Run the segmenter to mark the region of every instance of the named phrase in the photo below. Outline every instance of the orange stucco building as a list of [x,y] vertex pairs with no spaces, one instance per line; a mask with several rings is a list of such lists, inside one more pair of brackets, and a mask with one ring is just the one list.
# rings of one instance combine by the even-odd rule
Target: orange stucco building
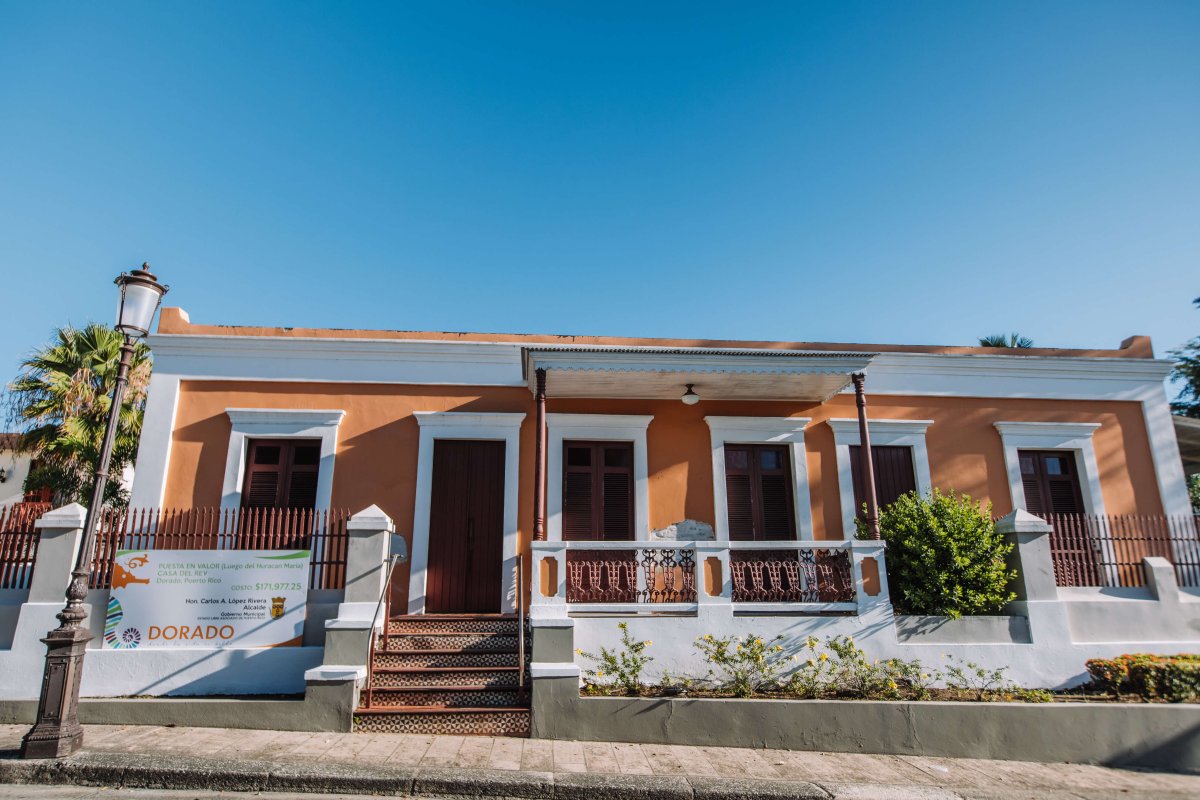
[[[853,344],[713,341],[232,327],[192,324],[180,309],[167,308],[150,342],[156,358],[132,503],[142,507],[239,507],[251,502],[256,443],[285,443],[284,457],[297,459],[295,498],[281,485],[252,503],[312,504],[355,511],[375,504],[394,520],[414,556],[398,581],[397,598],[415,613],[426,609],[427,572],[447,569],[430,561],[457,552],[438,540],[456,526],[446,516],[454,506],[478,504],[496,531],[479,533],[496,560],[473,568],[503,576],[536,532],[537,374],[546,376],[546,538],[644,539],[674,523],[690,519],[724,538],[846,539],[865,490],[852,484],[862,475],[852,373],[864,374],[879,500],[907,490],[954,489],[991,504],[997,516],[1012,510],[1158,515],[1187,513],[1187,497],[1162,381],[1170,365],[1153,357],[1148,339],[1134,336],[1115,350],[1007,349]],[[504,442],[481,498],[463,501],[465,481],[451,462],[481,463],[491,457],[480,450],[435,457],[439,441]],[[700,398],[693,405],[679,401],[687,390]]]

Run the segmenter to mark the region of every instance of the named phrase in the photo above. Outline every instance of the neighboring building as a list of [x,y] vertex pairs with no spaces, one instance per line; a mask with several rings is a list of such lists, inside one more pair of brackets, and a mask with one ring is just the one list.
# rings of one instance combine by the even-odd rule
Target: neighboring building
[[48,492],[40,492],[26,493],[23,486],[31,468],[32,460],[28,455],[18,452],[19,433],[0,433],[0,508],[5,508],[21,502],[49,502]]
[[1185,474],[1189,476],[1200,473],[1200,419],[1178,416],[1174,416],[1173,420]]
[[[348,556],[318,543],[302,646],[243,655],[247,650],[105,650],[88,658],[84,695],[288,693],[346,684],[341,722],[307,720],[294,726],[346,726],[356,706],[359,725],[389,730],[525,732],[531,727],[517,620],[480,616],[527,612],[532,622],[533,731],[572,736],[568,710],[580,666],[571,647],[592,651],[615,641],[617,620],[658,643],[654,668],[686,673],[692,641],[700,634],[852,635],[876,657],[934,658],[945,653],[1012,670],[1011,677],[1027,685],[1056,686],[1080,682],[1085,659],[1132,649],[1161,652],[1194,649],[1200,624],[1200,565],[1194,527],[1167,535],[1163,526],[1193,519],[1164,382],[1171,364],[1154,358],[1148,338],[1132,337],[1115,350],[1024,349],[239,327],[193,324],[180,308],[165,308],[149,344],[155,356],[130,506],[139,509],[221,509],[244,520],[216,532],[214,516],[188,517],[169,533],[161,522],[123,522],[138,548],[198,546],[241,536],[278,509],[331,509],[354,514]],[[1021,546],[1020,559],[1054,560],[1022,573],[1025,596],[1006,616],[941,621],[893,615],[880,543],[849,541],[866,492],[853,376],[862,374],[879,504],[907,491],[958,490],[990,504],[996,517],[1017,510],[1058,517],[1055,534]],[[411,554],[392,580],[390,642],[369,660],[363,632],[372,630],[383,577],[384,545],[393,524]],[[558,728],[538,719],[539,689],[556,681]],[[9,694],[24,698],[37,679],[14,667],[24,682]],[[1025,518],[1010,523],[1025,534],[1046,524]],[[107,585],[99,579],[93,604],[102,609]],[[15,640],[37,643],[33,624]]]

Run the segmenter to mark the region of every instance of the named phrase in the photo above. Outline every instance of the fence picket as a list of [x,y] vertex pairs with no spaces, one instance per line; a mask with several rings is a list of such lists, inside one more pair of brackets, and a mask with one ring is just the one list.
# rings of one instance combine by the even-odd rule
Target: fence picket
[[[312,552],[309,587],[313,589],[338,589],[344,586],[348,509],[225,509],[202,508],[198,509],[140,509],[128,510],[104,509],[99,518],[90,584],[93,589],[111,587],[113,559],[118,550],[132,549],[269,550],[308,549]],[[0,588],[22,588],[7,586],[9,564],[7,533],[0,542]],[[0,530],[6,530],[5,518],[0,515]],[[31,573],[33,555],[28,558]]]
[[1147,556],[1162,557],[1173,563],[1179,586],[1200,588],[1200,516],[1046,514],[1042,517],[1053,527],[1050,539],[1055,579],[1058,586],[1133,587],[1144,586],[1146,581],[1141,559]]

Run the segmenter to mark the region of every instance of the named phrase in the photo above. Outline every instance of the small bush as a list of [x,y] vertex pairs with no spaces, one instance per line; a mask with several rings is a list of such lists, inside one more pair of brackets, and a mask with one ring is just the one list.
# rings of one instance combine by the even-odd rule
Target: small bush
[[977,700],[981,701],[994,698],[998,695],[1011,695],[1019,688],[1005,677],[1008,667],[989,669],[974,662],[961,662],[951,656],[946,671],[946,684],[948,688],[974,693]]
[[1129,674],[1129,667],[1127,662],[1121,658],[1115,659],[1091,659],[1086,662],[1086,667],[1091,677],[1091,681],[1096,690],[1117,695],[1127,685]]
[[[753,634],[743,637],[736,636],[720,638],[707,634],[697,639],[694,646],[704,655],[707,661],[716,671],[718,685],[728,689],[737,697],[750,697],[761,688],[776,684],[784,666],[783,647],[779,643],[783,637],[777,636],[769,642]],[[715,674],[711,668],[709,674]]]
[[655,659],[644,652],[652,643],[648,640],[642,641],[634,640],[629,633],[627,622],[618,624],[621,634],[621,647],[612,650],[602,647],[598,656],[578,649],[576,653],[597,663],[597,668],[583,670],[590,683],[603,687],[616,685],[630,695],[638,695],[641,688],[641,675],[646,666]]
[[856,645],[851,636],[838,636],[827,639],[825,645],[833,655],[835,687],[839,694],[865,698],[897,688],[894,680],[881,665],[879,661],[871,661],[863,650]]
[[[955,618],[965,615],[997,613],[1016,596],[1008,587],[1017,574],[1006,567],[1006,558],[1013,547],[996,530],[991,518],[991,504],[979,505],[969,495],[943,494],[935,488],[929,498],[908,492],[880,511],[880,534],[887,544],[886,562],[893,603],[901,613],[943,615]],[[867,538],[865,524],[860,518],[858,522],[858,538]]]
[[1095,689],[1117,695],[1124,693],[1133,693],[1146,700],[1160,699],[1172,702],[1200,701],[1200,654],[1180,654],[1165,656],[1141,653],[1121,655],[1113,659],[1091,659],[1085,663]]
[[1171,702],[1183,702],[1200,700],[1200,661],[1187,659],[1157,658],[1133,661],[1129,669],[1129,684],[1132,690],[1140,696],[1149,699],[1162,699]]
[[786,691],[803,699],[812,699],[821,697],[831,690],[835,683],[834,664],[827,653],[818,650],[819,640],[814,636],[807,636],[802,653],[793,655],[791,660],[800,664],[788,678],[784,687]]

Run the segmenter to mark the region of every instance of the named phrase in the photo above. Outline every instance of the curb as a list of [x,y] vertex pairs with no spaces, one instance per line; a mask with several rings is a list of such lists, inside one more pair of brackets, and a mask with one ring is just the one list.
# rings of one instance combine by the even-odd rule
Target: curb
[[[369,765],[280,763],[118,753],[84,753],[54,762],[0,758],[0,784],[25,785],[66,785],[136,789],[265,792],[453,798],[499,798],[505,800],[753,800],[955,800],[986,797],[992,800],[1030,798],[1028,790],[999,793],[951,790],[925,786],[895,786],[831,783],[823,786],[807,782],[732,778],[515,771],[437,767],[381,767]],[[1081,798],[1087,793],[1047,791],[1041,797]],[[1183,796],[1157,793],[1155,797]]]
[[794,798],[798,800],[831,800],[834,795],[812,783],[759,780],[495,770],[440,767],[394,768],[365,765],[280,763],[112,753],[86,753],[55,761],[0,759],[0,784],[29,785],[70,785],[138,789],[381,795],[450,798],[502,798],[514,800],[588,800],[599,797],[616,800],[743,800],[750,798]]

